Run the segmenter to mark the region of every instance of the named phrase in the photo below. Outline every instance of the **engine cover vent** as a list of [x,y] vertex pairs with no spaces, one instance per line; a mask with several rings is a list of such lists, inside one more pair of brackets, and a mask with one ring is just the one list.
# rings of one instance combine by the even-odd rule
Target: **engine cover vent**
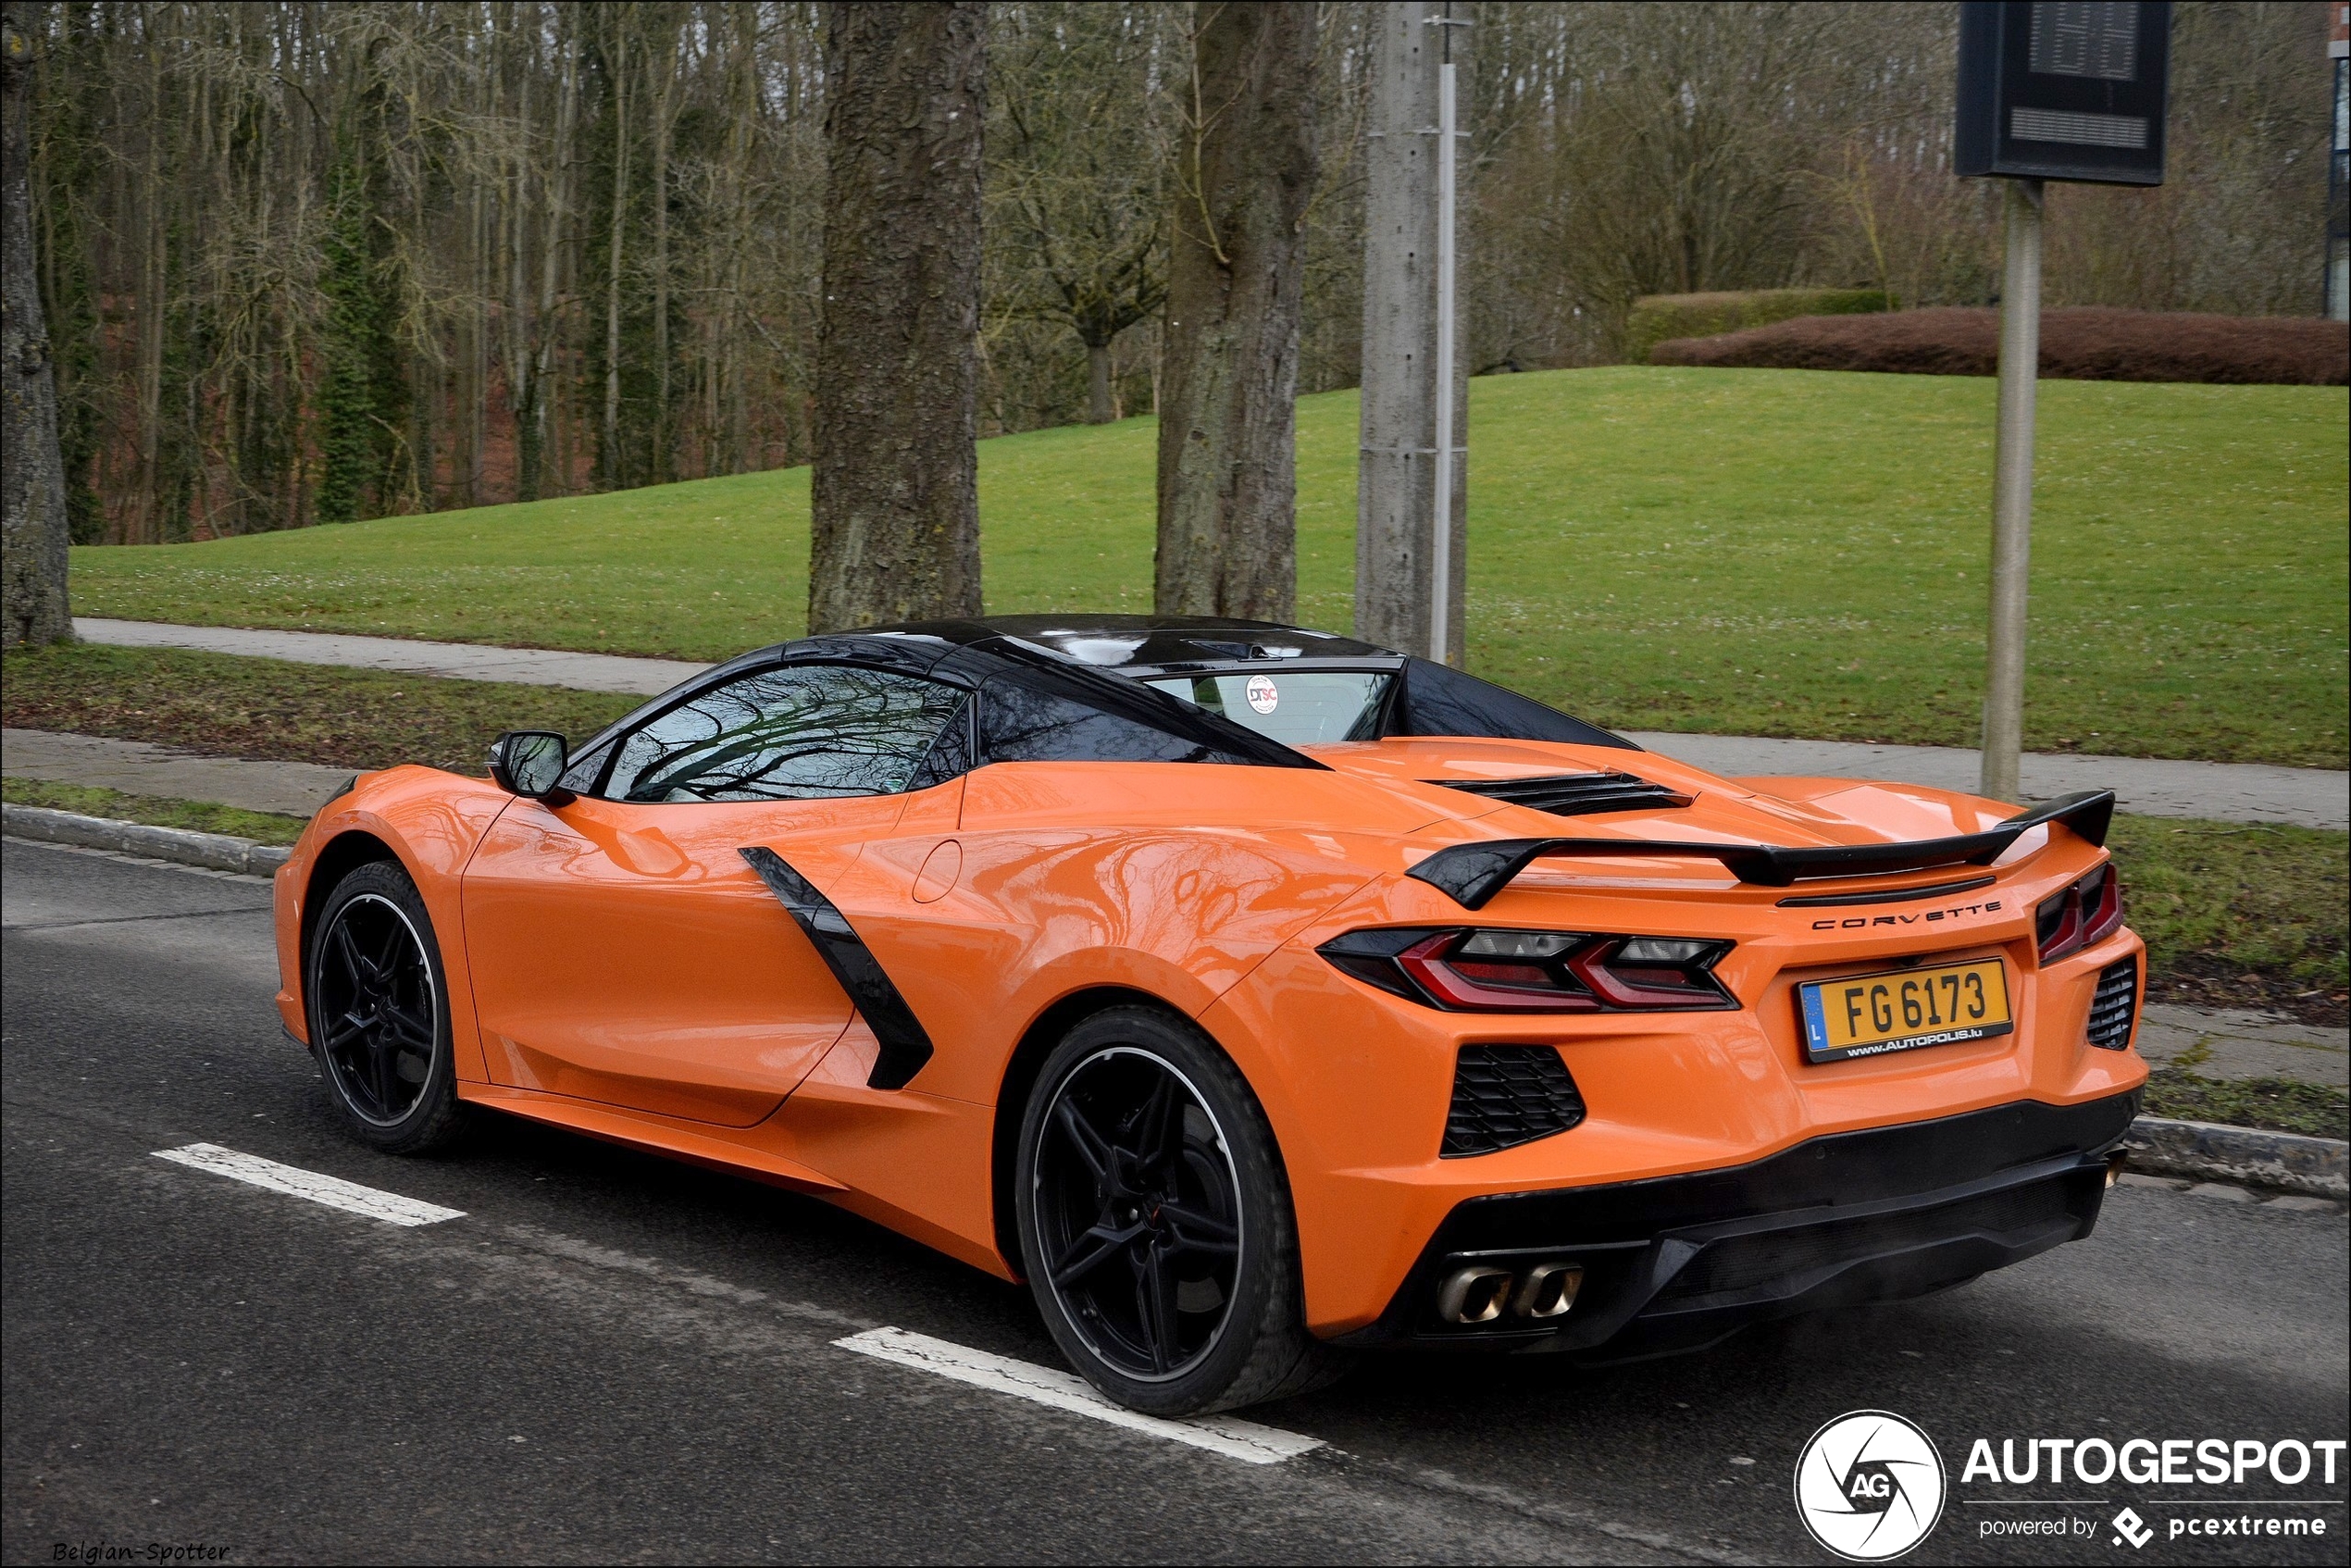
[[1541,1139],[1572,1128],[1586,1117],[1586,1104],[1556,1047],[1546,1045],[1470,1045],[1460,1050],[1452,1096],[1440,1152],[1446,1159],[1478,1155]]
[[1687,807],[1694,798],[1622,771],[1600,772],[1496,780],[1428,780],[1445,787],[1561,815],[1576,815],[1626,811]]

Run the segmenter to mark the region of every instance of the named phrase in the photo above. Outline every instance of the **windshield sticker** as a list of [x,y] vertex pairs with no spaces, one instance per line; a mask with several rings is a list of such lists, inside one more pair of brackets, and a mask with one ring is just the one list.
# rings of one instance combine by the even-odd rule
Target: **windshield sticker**
[[1278,705],[1278,692],[1275,682],[1270,677],[1261,674],[1250,677],[1246,688],[1246,697],[1250,706],[1259,715],[1271,715]]

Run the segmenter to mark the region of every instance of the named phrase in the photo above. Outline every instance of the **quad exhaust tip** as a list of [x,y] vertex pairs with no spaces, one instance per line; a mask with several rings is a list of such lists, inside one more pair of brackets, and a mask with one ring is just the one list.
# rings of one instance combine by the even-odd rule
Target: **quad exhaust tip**
[[1462,1267],[1446,1277],[1437,1295],[1437,1313],[1443,1321],[1463,1325],[1495,1322],[1506,1313],[1522,1319],[1543,1320],[1565,1316],[1574,1303],[1584,1276],[1581,1266],[1551,1261],[1528,1267],[1523,1273],[1486,1264]]

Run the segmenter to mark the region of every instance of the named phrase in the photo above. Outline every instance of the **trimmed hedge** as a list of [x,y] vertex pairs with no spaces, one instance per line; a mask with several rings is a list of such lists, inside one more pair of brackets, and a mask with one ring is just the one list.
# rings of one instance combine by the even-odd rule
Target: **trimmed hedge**
[[[2243,317],[2083,307],[2045,311],[2042,323],[2039,376],[2044,379],[2241,384],[2345,385],[2351,378],[2351,326],[2314,317]],[[1989,376],[1997,370],[1998,316],[1991,309],[1932,308],[1866,317],[1815,315],[1730,333],[1661,342],[1649,353],[1650,364]]]
[[1885,312],[1895,307],[1891,297],[1883,290],[1853,288],[1784,289],[1644,296],[1635,300],[1627,317],[1625,349],[1628,363],[1648,363],[1653,346],[1665,341],[1714,335],[1763,326],[1797,317],[1839,316]]

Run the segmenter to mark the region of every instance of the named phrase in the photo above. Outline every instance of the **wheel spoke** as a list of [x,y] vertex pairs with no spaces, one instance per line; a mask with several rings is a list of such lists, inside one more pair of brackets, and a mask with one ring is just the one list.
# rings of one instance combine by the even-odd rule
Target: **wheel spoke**
[[1136,1288],[1143,1335],[1150,1350],[1153,1373],[1163,1373],[1179,1359],[1177,1312],[1175,1279],[1159,1247],[1153,1244],[1143,1251],[1138,1266]]
[[1171,1202],[1159,1204],[1156,1216],[1170,1235],[1169,1251],[1229,1255],[1238,1251],[1239,1238],[1238,1228],[1202,1211]]
[[1049,1272],[1056,1287],[1066,1287],[1127,1249],[1144,1228],[1138,1224],[1113,1228],[1099,1223],[1076,1238]]
[[435,1042],[433,1026],[429,1018],[420,1017],[397,1004],[388,1001],[379,1005],[379,1016],[387,1031],[402,1047],[429,1056]]
[[363,987],[369,976],[368,967],[359,953],[351,935],[348,920],[338,920],[333,931],[335,952],[343,970],[343,977],[349,986],[355,990]]
[[395,1058],[397,1046],[387,1031],[379,1028],[371,1039],[368,1062],[369,1089],[380,1113],[390,1116],[394,1109],[394,1086],[397,1081]]
[[1084,1116],[1070,1098],[1064,1096],[1056,1105],[1056,1120],[1067,1140],[1087,1166],[1098,1185],[1110,1176],[1113,1163],[1112,1147]]
[[1163,1073],[1134,1123],[1133,1144],[1142,1168],[1152,1170],[1162,1169],[1181,1148],[1183,1120],[1182,1102],[1176,1079]]
[[367,1021],[344,1013],[341,1017],[330,1022],[320,1042],[320,1049],[329,1052],[338,1052],[363,1034],[367,1027]]

